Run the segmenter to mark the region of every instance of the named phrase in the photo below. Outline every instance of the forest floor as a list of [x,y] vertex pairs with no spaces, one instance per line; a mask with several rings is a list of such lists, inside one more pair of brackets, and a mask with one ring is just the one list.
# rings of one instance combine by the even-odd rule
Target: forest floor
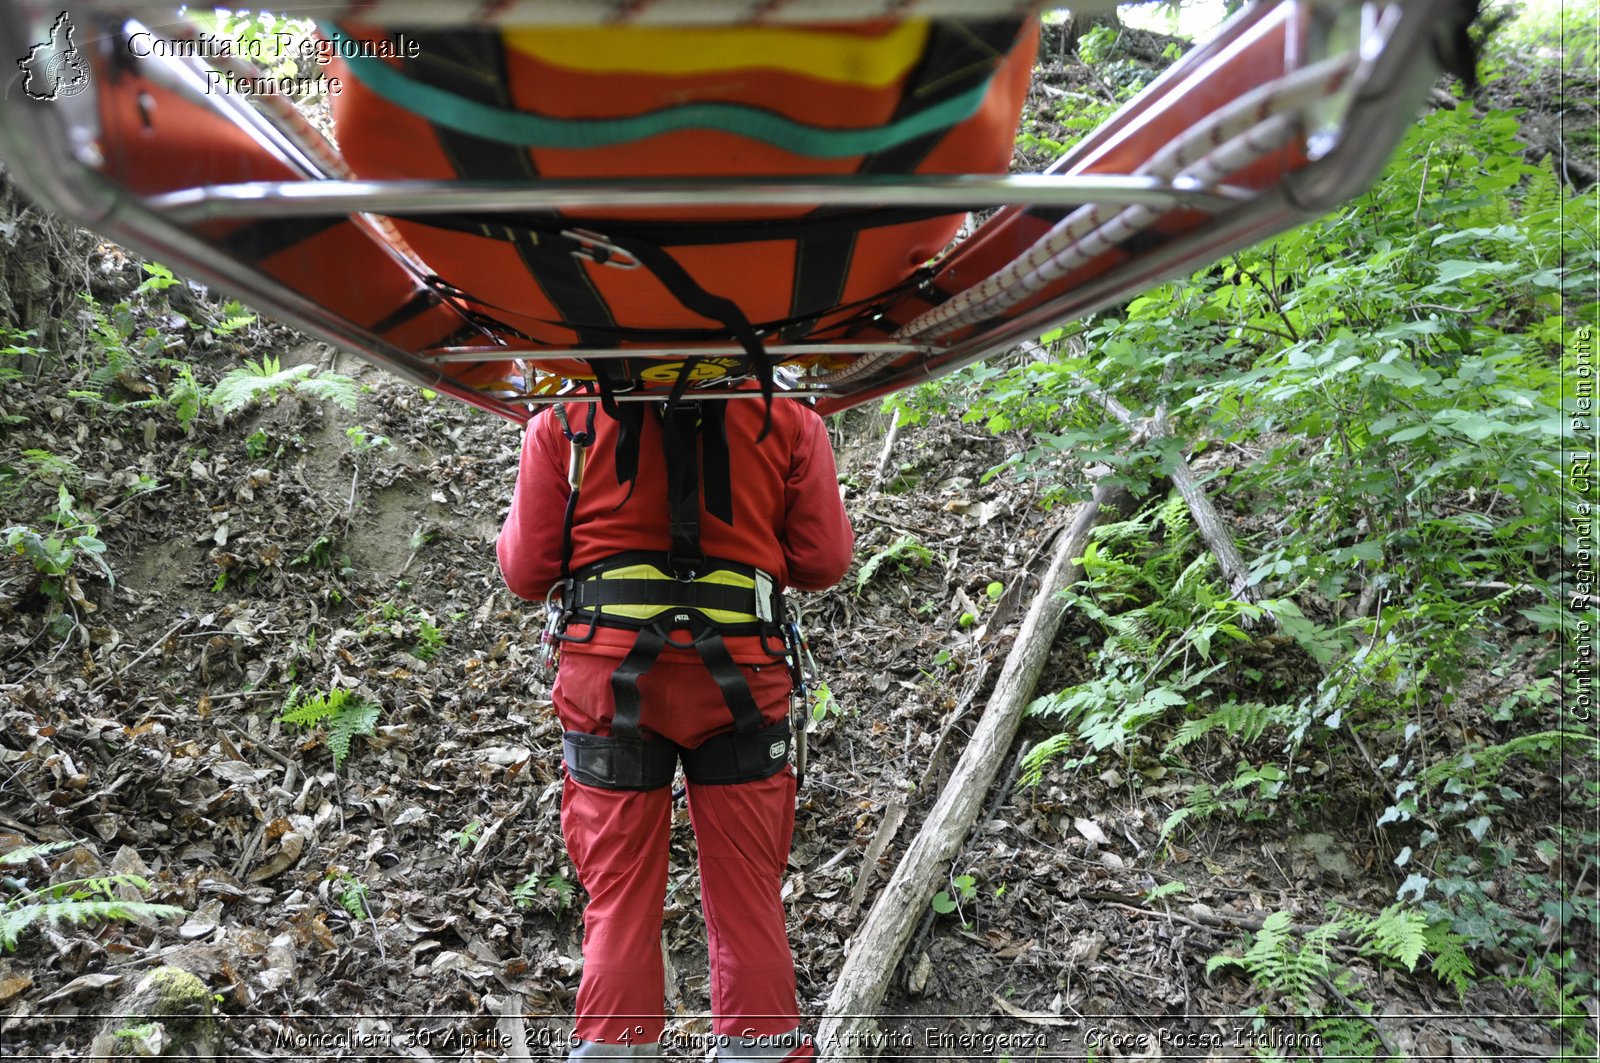
[[[535,657],[544,613],[502,587],[492,545],[512,490],[520,434],[514,426],[423,393],[286,330],[256,325],[230,350],[191,358],[204,385],[248,352],[352,375],[362,386],[357,413],[292,395],[183,430],[172,417],[78,397],[89,372],[0,392],[4,455],[41,451],[23,495],[67,491],[98,518],[114,580],[82,579],[83,622],[65,633],[46,629],[37,579],[14,558],[0,574],[0,849],[55,839],[84,843],[24,869],[2,888],[118,872],[147,878],[146,900],[184,907],[185,917],[34,929],[0,965],[5,1056],[83,1057],[127,988],[158,963],[190,970],[215,994],[227,1051],[244,1055],[527,1059],[504,1040],[524,1014],[531,1059],[560,1059],[581,966],[582,899],[559,838],[560,734]],[[1240,1058],[1275,1047],[1288,1058],[1322,1054],[1305,1019],[1268,1013],[1250,980],[1206,961],[1240,947],[1273,911],[1316,925],[1333,906],[1374,913],[1394,901],[1393,854],[1369,826],[1385,798],[1359,763],[1326,764],[1323,803],[1279,820],[1216,822],[1162,842],[1160,830],[1188,784],[1136,749],[1020,785],[1021,753],[1051,731],[1026,724],[975,829],[948,870],[955,911],[925,913],[882,1008],[884,1058]],[[813,731],[785,892],[803,1012],[814,1021],[879,888],[926,815],[978,718],[1066,512],[1042,505],[1037,482],[985,475],[1028,441],[939,416],[902,433],[882,481],[875,476],[888,416],[858,409],[832,424],[858,561],[836,590],[794,597],[833,702]],[[1557,1042],[1532,1000],[1486,978],[1463,999],[1425,973],[1379,968],[1337,942],[1334,959],[1353,981],[1318,990],[1332,1013],[1355,996],[1374,1004],[1364,1023],[1394,1055],[1431,1059],[1549,1058]],[[700,1058],[710,1001],[692,834],[677,807],[664,946],[671,965],[669,1059]],[[375,727],[336,768],[323,730],[299,730],[276,719],[294,689],[350,691],[382,707]],[[1039,692],[1056,690],[1085,674],[1096,630],[1074,614],[1065,621]],[[1259,667],[1295,670],[1305,663],[1291,642],[1261,638]],[[1557,799],[1551,779],[1509,777],[1536,809]],[[98,248],[87,267],[101,278],[128,272],[116,249]],[[1498,829],[1536,834],[1541,824],[1506,818]],[[1178,880],[1183,890],[1158,900],[1151,891]],[[1255,520],[1253,502],[1225,515]]]
[[[44,930],[0,963],[7,1054],[80,1055],[123,989],[156,962],[187,968],[216,992],[234,1050],[276,1056],[332,1036],[452,1057],[467,1043],[492,1059],[503,1008],[552,1017],[530,1028],[535,1050],[561,1036],[580,972],[581,901],[559,839],[559,730],[534,661],[543,610],[512,598],[500,582],[491,545],[512,491],[519,434],[514,426],[422,394],[324,349],[278,335],[285,359],[314,357],[364,382],[359,417],[293,396],[184,436],[172,423],[140,424],[63,395],[70,381],[4,405],[29,421],[29,443],[74,463],[78,500],[98,510],[116,585],[83,583],[95,611],[64,640],[44,633],[27,598],[0,598],[1,842],[86,839],[59,859],[57,878],[131,871],[153,882],[147,900],[185,907],[183,920]],[[1185,785],[1148,758],[1107,759],[1094,771],[1048,771],[1038,786],[1017,786],[1020,753],[1048,732],[1027,726],[976,830],[949,869],[957,911],[925,914],[883,1009],[887,1058],[984,1058],[961,1034],[1007,1035],[1013,1060],[1101,1045],[1099,1058],[1190,1054],[1220,1058],[1297,1035],[1292,1021],[1252,1029],[1250,982],[1206,972],[1208,958],[1235,949],[1266,914],[1283,909],[1314,922],[1332,904],[1374,912],[1393,900],[1384,852],[1353,811],[1381,799],[1369,780],[1333,777],[1315,827],[1266,822],[1211,827],[1177,845],[1157,840]],[[932,802],[979,716],[1063,513],[1043,510],[1028,487],[983,475],[1023,441],[991,437],[952,418],[903,432],[883,484],[873,481],[887,419],[856,411],[834,426],[859,561],[837,589],[796,601],[835,707],[813,732],[786,893],[805,1013],[818,1015],[865,911]],[[1490,988],[1461,1001],[1430,980],[1351,963],[1393,1049],[1416,1058],[1542,1057],[1553,1043],[1547,1026],[1513,1017],[1528,1005]],[[684,809],[676,811],[667,930],[676,1059],[707,1031],[708,981],[692,839]],[[301,732],[275,720],[292,688],[350,690],[383,707],[372,738],[357,737],[337,770],[321,731]],[[1069,616],[1040,689],[1056,690],[1084,670],[1091,631]],[[390,444],[353,451],[345,432],[356,424]],[[1264,640],[1262,666],[1296,667],[1300,659]],[[1147,902],[1151,888],[1180,878],[1182,901]],[[142,474],[162,487],[127,499],[124,485]],[[340,901],[355,883],[365,891],[358,919]]]

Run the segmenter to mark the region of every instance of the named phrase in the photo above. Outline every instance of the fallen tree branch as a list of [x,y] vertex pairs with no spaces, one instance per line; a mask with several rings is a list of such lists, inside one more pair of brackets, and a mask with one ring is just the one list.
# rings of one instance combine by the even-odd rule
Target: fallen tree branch
[[[1259,598],[1249,583],[1249,572],[1228,528],[1186,462],[1179,460],[1170,474],[1171,481],[1188,506],[1203,540],[1215,558],[1235,600],[1253,603]],[[1113,396],[1080,377],[1074,380],[1083,387],[1086,394],[1132,432],[1135,442],[1173,436],[1164,405],[1158,408],[1152,417],[1141,419]],[[1049,361],[1049,353],[1035,343],[1024,343],[1024,348],[1035,361]],[[1269,616],[1276,626],[1276,617]]]
[[[1199,532],[1215,558],[1224,577],[1228,582],[1230,594],[1235,600],[1254,603],[1258,597],[1249,581],[1249,571],[1235,543],[1231,532],[1185,462],[1180,460],[1169,475],[1173,485],[1187,504]],[[1160,407],[1149,421],[1151,438],[1165,437],[1172,435],[1164,407]]]
[[881,1004],[890,980],[916,924],[970,830],[1011,745],[1043,668],[1066,607],[1059,593],[1079,577],[1073,559],[1083,554],[1095,523],[1121,492],[1102,483],[1089,501],[1080,506],[1071,525],[1060,538],[1049,567],[1001,671],[986,710],[947,784],[863,923],[836,982],[816,1038],[823,1060],[857,1058],[870,1044],[871,1013]]
[[902,427],[901,410],[896,408],[883,444],[875,470],[874,479],[875,484],[882,482],[891,459],[892,453]]

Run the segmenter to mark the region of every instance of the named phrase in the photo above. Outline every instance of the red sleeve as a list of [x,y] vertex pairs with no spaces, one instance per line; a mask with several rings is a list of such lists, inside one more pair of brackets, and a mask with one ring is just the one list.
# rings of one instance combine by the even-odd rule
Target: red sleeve
[[525,431],[513,501],[496,544],[501,574],[511,592],[527,600],[543,600],[549,588],[560,576],[562,520],[569,491],[566,479],[566,453],[564,441],[554,426],[554,418],[546,414],[532,418]]
[[822,419],[809,409],[804,407],[791,467],[785,486],[786,517],[781,539],[788,566],[790,585],[801,590],[822,590],[838,582],[849,568],[853,549],[853,533],[839,493],[835,460]]

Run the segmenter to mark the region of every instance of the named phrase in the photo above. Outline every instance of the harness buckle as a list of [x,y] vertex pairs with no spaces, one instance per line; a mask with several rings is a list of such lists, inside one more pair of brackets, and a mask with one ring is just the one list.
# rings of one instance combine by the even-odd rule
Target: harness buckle
[[573,256],[586,259],[598,265],[604,265],[620,269],[637,269],[642,264],[633,254],[609,241],[604,235],[589,230],[576,228],[563,231],[559,234],[579,244],[578,248],[570,252]]

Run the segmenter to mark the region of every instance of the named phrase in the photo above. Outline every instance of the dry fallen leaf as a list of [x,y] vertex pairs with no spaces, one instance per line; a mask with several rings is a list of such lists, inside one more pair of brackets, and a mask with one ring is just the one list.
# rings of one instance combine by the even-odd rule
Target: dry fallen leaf
[[248,876],[249,882],[263,882],[283,872],[298,862],[303,852],[305,844],[305,837],[298,832],[291,831],[281,836],[276,850],[268,855]]
[[1049,1026],[1066,1026],[1068,1021],[1061,1016],[1047,1013],[1027,1011],[1016,1007],[997,994],[992,994],[992,999],[997,1006],[1008,1015],[1019,1020],[1032,1025]]
[[0,975],[0,1003],[4,1003],[33,985],[32,976],[26,973],[12,975]]
[[1093,844],[1100,845],[1108,844],[1107,837],[1097,823],[1090,819],[1080,817],[1073,820],[1073,824],[1078,833]]
[[56,1003],[81,992],[115,988],[125,980],[126,975],[100,972],[82,975],[69,982],[56,991],[41,999],[39,1003],[44,1004]]

